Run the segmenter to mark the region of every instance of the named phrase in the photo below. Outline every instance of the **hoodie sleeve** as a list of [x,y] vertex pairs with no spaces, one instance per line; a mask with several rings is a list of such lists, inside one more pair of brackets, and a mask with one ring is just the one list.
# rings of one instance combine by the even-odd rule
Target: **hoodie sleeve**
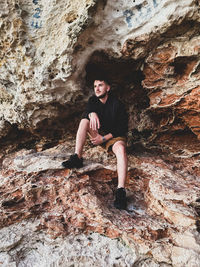
[[91,96],[93,97],[90,97],[86,106],[85,112],[83,114],[82,118],[87,118],[89,121],[89,119],[88,115],[92,112],[97,112],[97,105],[96,101],[95,96]]

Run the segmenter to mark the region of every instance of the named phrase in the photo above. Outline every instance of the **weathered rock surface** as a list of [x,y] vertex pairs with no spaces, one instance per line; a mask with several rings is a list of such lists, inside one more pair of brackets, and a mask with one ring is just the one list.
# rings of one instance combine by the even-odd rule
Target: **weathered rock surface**
[[[184,159],[151,155],[149,153],[129,155],[129,167],[127,187],[128,197],[128,211],[120,211],[113,208],[114,191],[116,187],[117,177],[115,168],[116,162],[114,157],[88,145],[85,155],[85,165],[79,172],[61,168],[61,163],[74,145],[70,142],[66,142],[52,148],[39,152],[32,150],[21,150],[5,157],[2,164],[3,168],[1,172],[0,187],[1,197],[0,224],[1,228],[9,225],[22,223],[26,220],[37,221],[37,228],[33,231],[40,233],[46,232],[59,243],[59,238],[69,236],[78,235],[84,233],[88,235],[94,232],[108,237],[121,239],[132,251],[129,256],[132,263],[125,263],[129,266],[134,263],[138,266],[146,266],[144,262],[149,261],[149,266],[198,266],[200,262],[199,254],[200,248],[199,197],[200,177],[199,158]],[[22,237],[11,232],[11,237],[5,242],[1,249],[4,256],[15,247],[15,252],[22,242]],[[31,254],[32,260],[39,256]],[[24,242],[25,249],[28,249]],[[121,266],[126,266],[124,262]],[[66,261],[70,262],[69,257]]]
[[[115,265],[122,266],[132,266],[136,258],[137,258],[133,251],[129,248],[124,246],[122,243],[115,239],[111,240],[104,236],[94,233],[87,236],[83,234],[75,235],[77,236],[70,235],[64,238],[51,239],[43,232],[38,229],[40,222],[36,220],[29,220],[22,223],[15,224],[9,227],[6,227],[0,230],[0,238],[1,242],[0,253],[0,258],[1,266],[64,266],[104,266],[106,265],[111,266]],[[16,235],[18,238],[18,242],[16,245]],[[11,251],[10,245],[14,246]]]
[[[39,267],[47,264],[85,266],[93,266],[95,261],[99,264],[127,266],[159,266],[196,267],[200,265],[200,219],[200,192],[200,99],[200,2],[196,0],[165,0],[106,1],[84,0],[80,1],[8,0],[1,0],[0,7],[0,180],[0,224],[1,228],[0,262],[6,266],[25,266],[37,262]],[[106,154],[98,148],[88,146],[85,152],[86,164],[79,172],[61,169],[61,162],[73,151],[74,135],[80,115],[90,94],[91,82],[96,72],[102,69],[107,72],[112,83],[112,91],[123,99],[129,113],[129,131],[128,138],[129,152],[128,211],[119,211],[113,208],[113,194],[116,185],[117,177],[114,157]],[[96,233],[92,247],[97,242],[106,242],[111,252],[110,244],[120,246],[118,241],[108,238],[118,238],[127,244],[132,252],[124,248],[114,251],[106,260],[93,254],[90,258],[87,253],[107,253],[88,249],[81,259],[71,254],[66,259],[65,246],[71,251],[74,242],[69,235],[78,235],[82,243],[77,253],[88,244],[85,234]],[[31,247],[27,245],[30,239],[16,232],[26,223],[25,232],[34,238]],[[41,241],[46,232],[56,240]],[[47,257],[42,259],[36,250],[47,251]],[[120,251],[124,251],[120,259],[113,256]],[[50,263],[48,256],[53,252],[55,257]],[[62,243],[61,250],[51,247]],[[39,235],[39,247],[36,239]],[[98,234],[105,235],[106,240]]]
[[130,116],[130,136],[133,135],[133,144],[138,143],[150,148],[157,146],[166,152],[182,156],[191,156],[199,153],[200,124],[199,117],[199,92],[200,88],[199,73],[199,25],[200,21],[199,10],[199,1],[193,0],[164,1],[158,0],[138,1],[97,1],[91,0],[66,2],[65,0],[53,1],[34,0],[30,1],[16,1],[2,0],[0,8],[1,57],[0,66],[0,108],[1,114],[0,137],[11,136],[14,130],[20,129],[35,136],[61,136],[65,130],[73,129],[74,125],[69,123],[73,119],[77,119],[84,108],[85,103],[89,95],[90,82],[94,75],[97,66],[108,73],[112,82],[114,91],[120,94],[127,106]]

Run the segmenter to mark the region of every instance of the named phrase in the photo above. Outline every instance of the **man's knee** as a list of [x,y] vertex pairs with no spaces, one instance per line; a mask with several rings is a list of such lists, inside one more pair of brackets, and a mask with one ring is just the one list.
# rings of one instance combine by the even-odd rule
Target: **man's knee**
[[113,152],[117,155],[121,155],[126,154],[126,146],[125,142],[121,141],[119,141],[115,143],[112,148]]
[[83,120],[82,118],[79,124],[79,129],[84,129],[88,131],[89,127],[89,120],[85,118]]

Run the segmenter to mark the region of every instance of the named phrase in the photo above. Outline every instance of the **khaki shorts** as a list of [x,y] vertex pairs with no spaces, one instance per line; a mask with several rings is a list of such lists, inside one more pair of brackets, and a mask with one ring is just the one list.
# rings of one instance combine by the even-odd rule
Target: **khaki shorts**
[[113,138],[100,145],[102,147],[108,152],[111,152],[112,151],[112,147],[117,141],[121,141],[125,142],[126,145],[126,137],[115,137],[117,138]]

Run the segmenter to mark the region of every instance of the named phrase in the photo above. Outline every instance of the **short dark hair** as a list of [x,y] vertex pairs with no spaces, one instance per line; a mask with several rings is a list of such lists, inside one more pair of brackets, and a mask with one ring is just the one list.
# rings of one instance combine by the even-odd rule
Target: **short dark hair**
[[103,73],[97,73],[99,74],[95,74],[93,78],[93,84],[95,80],[103,81],[109,85],[110,85],[110,81],[107,75]]

